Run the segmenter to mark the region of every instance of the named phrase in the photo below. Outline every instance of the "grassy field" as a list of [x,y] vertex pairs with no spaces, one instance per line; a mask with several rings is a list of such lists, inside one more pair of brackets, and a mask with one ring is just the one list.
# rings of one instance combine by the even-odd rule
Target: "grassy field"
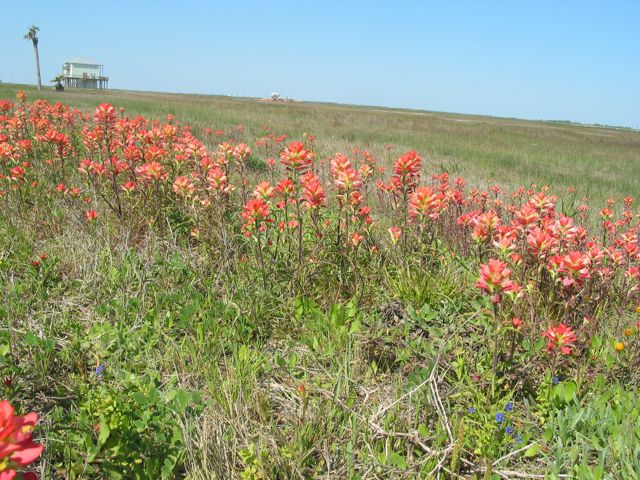
[[[640,191],[640,131],[454,114],[300,102],[276,104],[253,99],[210,96],[138,92],[69,90],[61,94],[49,90],[37,95],[52,102],[58,101],[89,112],[100,102],[107,101],[118,107],[124,107],[129,114],[138,114],[151,118],[163,118],[167,114],[173,114],[178,120],[192,126],[197,136],[206,128],[227,128],[242,124],[257,135],[265,124],[273,130],[297,137],[306,132],[316,135],[319,147],[326,152],[347,152],[355,147],[369,150],[380,159],[388,158],[384,145],[394,145],[393,156],[414,148],[424,157],[427,168],[435,171],[446,170],[452,175],[461,175],[478,185],[485,185],[490,178],[507,188],[549,185],[556,192],[564,192],[569,187],[575,187],[579,197],[586,196],[598,209],[609,198],[621,199]],[[0,84],[0,98],[13,98],[17,90],[22,89],[35,97],[37,89],[22,85]]]
[[[638,192],[639,132],[471,116],[306,103],[273,104],[251,99],[109,91],[35,92],[16,97],[18,86],[0,85],[0,400],[0,414],[0,479],[31,469],[44,479],[275,479],[616,479],[640,477],[640,216],[634,199],[620,200]],[[588,197],[591,213],[579,208],[567,186]],[[611,210],[601,210],[609,196],[619,200]],[[532,182],[539,186],[529,191],[515,189]]]

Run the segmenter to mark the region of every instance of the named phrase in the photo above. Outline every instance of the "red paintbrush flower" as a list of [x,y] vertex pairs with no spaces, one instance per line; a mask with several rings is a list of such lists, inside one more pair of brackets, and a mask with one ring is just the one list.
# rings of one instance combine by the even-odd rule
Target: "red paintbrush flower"
[[115,124],[117,115],[115,108],[111,105],[107,103],[102,103],[95,109],[94,119],[96,123],[101,124],[107,126],[111,126]]
[[303,188],[303,199],[306,205],[312,209],[314,209],[324,205],[326,201],[326,195],[318,177],[311,172],[308,172],[302,176],[301,181]]
[[415,188],[420,180],[422,158],[414,151],[409,151],[397,159],[393,167],[394,175],[391,180],[391,184],[397,187],[405,193],[411,193]]
[[261,198],[252,198],[247,201],[243,208],[244,211],[241,214],[242,218],[246,220],[247,224],[258,224],[263,221],[269,221],[269,216],[270,214],[268,206],[265,201]]
[[126,181],[121,187],[121,189],[127,193],[131,193],[136,187],[136,184],[132,181]]
[[557,240],[553,233],[539,227],[534,227],[527,236],[527,243],[535,254],[542,256],[553,249],[557,242]]
[[260,198],[266,201],[271,198],[275,195],[275,190],[267,181],[263,181],[257,184],[252,194],[253,198]]
[[562,354],[567,355],[571,354],[571,348],[577,339],[577,338],[571,328],[562,323],[555,327],[550,327],[547,331],[543,332],[543,336],[548,339],[547,350],[552,351],[557,348],[559,348]]
[[493,303],[500,303],[503,293],[514,292],[519,292],[520,286],[510,280],[511,270],[507,268],[507,264],[497,259],[490,259],[487,264],[483,264],[480,268],[480,277],[475,285],[485,292],[490,295]]
[[181,195],[186,197],[190,197],[195,191],[195,186],[189,180],[186,176],[178,176],[175,180],[173,184],[173,189],[176,194]]
[[0,403],[0,480],[10,480],[16,477],[17,473],[15,469],[19,469],[31,463],[41,455],[44,449],[42,445],[33,442],[32,437],[32,431],[38,419],[37,413],[32,413],[22,416],[16,416],[15,411],[8,401],[2,400]]
[[232,154],[234,158],[237,162],[242,163],[251,155],[251,149],[246,144],[242,143],[236,146],[233,150]]
[[589,256],[578,251],[574,251],[559,258],[558,269],[562,277],[562,282],[565,287],[569,287],[573,285],[581,286],[584,280],[590,278],[590,273],[589,268],[591,261]]
[[402,231],[399,227],[393,226],[387,230],[390,236],[392,243],[395,244],[400,240],[402,235]]
[[480,214],[473,218],[473,223],[474,229],[471,237],[477,242],[483,242],[491,239],[500,226],[501,224],[501,220],[497,213],[493,210]]
[[215,192],[223,193],[226,194],[234,190],[235,187],[228,182],[228,179],[223,169],[216,165],[209,170],[207,174],[207,181],[209,185],[209,190]]
[[300,173],[303,173],[311,167],[313,160],[314,153],[310,150],[305,148],[304,144],[296,141],[289,144],[280,154],[281,161],[288,171],[296,171]]
[[409,201],[409,218],[411,222],[419,221],[421,223],[426,220],[427,217],[433,220],[437,220],[441,212],[444,208],[444,198],[443,194],[436,192],[434,188],[430,186],[418,187],[410,196]]

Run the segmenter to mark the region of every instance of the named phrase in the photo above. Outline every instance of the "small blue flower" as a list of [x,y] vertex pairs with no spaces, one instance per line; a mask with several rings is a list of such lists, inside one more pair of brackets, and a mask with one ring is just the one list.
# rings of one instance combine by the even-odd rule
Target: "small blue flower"
[[500,412],[495,415],[495,419],[497,423],[501,423],[504,421],[505,417],[503,413],[501,412]]
[[554,385],[557,385],[559,381],[559,378],[557,376],[553,376],[552,381]]
[[469,406],[468,411],[470,414],[474,414],[476,411],[475,407],[470,407]]
[[523,441],[522,436],[520,434],[516,434],[515,437],[516,441],[521,444]]
[[513,426],[509,426],[505,428],[505,430],[506,434],[512,436],[514,432],[514,428]]
[[513,402],[508,402],[505,406],[505,410],[508,412],[512,412],[513,410]]
[[105,368],[105,364],[100,364],[95,370],[95,372],[94,372],[96,376],[101,376]]

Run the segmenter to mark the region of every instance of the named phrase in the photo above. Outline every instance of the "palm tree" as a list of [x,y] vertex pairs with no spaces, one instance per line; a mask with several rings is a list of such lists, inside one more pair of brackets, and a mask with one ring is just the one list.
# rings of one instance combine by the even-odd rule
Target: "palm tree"
[[34,48],[35,60],[36,66],[37,80],[38,90],[41,90],[41,79],[39,59],[38,46],[38,39],[37,32],[39,31],[39,27],[32,25],[24,36],[24,39],[31,40]]

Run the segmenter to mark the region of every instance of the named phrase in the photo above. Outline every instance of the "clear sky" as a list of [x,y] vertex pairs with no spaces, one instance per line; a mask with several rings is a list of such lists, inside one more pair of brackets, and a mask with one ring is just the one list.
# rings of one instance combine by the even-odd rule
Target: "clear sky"
[[32,23],[39,26],[41,67],[44,83],[60,72],[63,60],[83,55],[103,63],[112,88],[254,96],[268,96],[272,92],[299,99],[413,108],[537,119],[553,119],[640,127],[640,0],[612,1],[529,0],[389,1],[342,0],[290,1],[107,0],[94,2],[3,0],[0,10],[0,79],[5,82],[35,83],[32,45],[21,37]]

